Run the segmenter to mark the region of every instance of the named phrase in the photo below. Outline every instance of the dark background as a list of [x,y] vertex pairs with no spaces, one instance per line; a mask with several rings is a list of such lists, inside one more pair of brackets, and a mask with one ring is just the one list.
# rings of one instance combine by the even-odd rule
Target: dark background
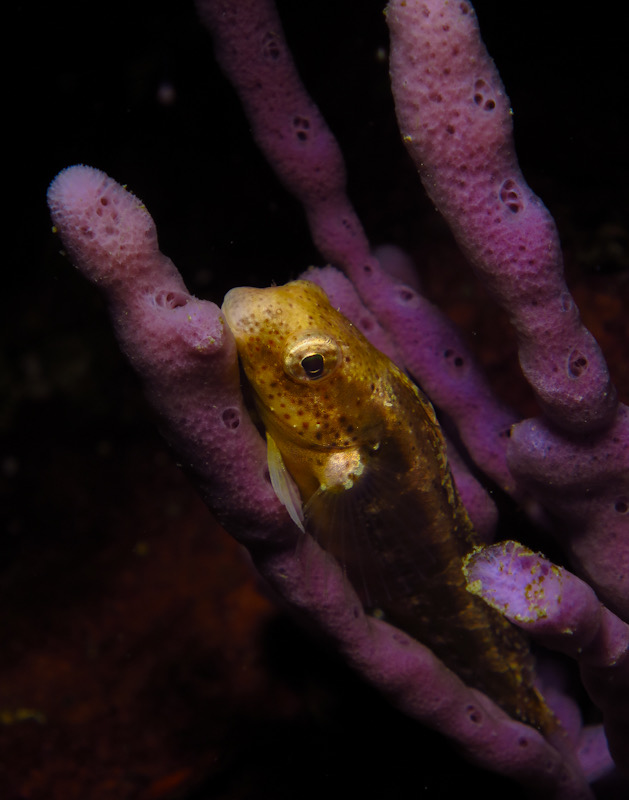
[[[240,551],[203,508],[155,431],[136,379],[118,353],[101,299],[58,252],[45,205],[46,186],[61,168],[79,162],[101,168],[143,199],[157,224],[162,250],[174,260],[192,292],[217,302],[231,285],[281,283],[318,261],[299,208],[284,192],[254,147],[237,100],[213,64],[210,41],[189,2],[112,1],[104,6],[63,0],[55,3],[15,3],[7,13],[4,124],[3,290],[0,362],[0,793],[3,798],[224,798],[388,796],[450,797],[474,785],[488,798],[518,795],[500,779],[470,769],[445,743],[397,714],[262,596]],[[500,70],[515,111],[516,141],[524,173],[556,217],[564,245],[568,278],[586,321],[604,348],[623,399],[629,400],[629,272],[626,36],[629,22],[625,5],[589,6],[586,15],[567,2],[513,4],[489,0],[475,3],[485,41]],[[279,8],[303,79],[336,134],[347,159],[351,196],[374,245],[391,240],[410,250],[421,265],[427,292],[470,331],[498,392],[528,415],[535,409],[519,374],[512,340],[505,322],[466,270],[420,186],[396,132],[386,66],[375,55],[388,39],[379,0],[283,0]],[[166,84],[175,92],[171,103],[158,99]]]

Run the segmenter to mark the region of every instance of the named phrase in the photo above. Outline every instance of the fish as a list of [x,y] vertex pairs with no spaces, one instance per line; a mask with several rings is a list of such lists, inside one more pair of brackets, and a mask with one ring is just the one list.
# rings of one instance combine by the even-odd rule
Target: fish
[[534,684],[534,665],[526,637],[494,609],[468,591],[462,566],[464,558],[480,543],[456,489],[448,463],[444,437],[431,402],[407,375],[366,339],[356,326],[331,304],[323,289],[308,280],[298,280],[269,288],[238,287],[227,292],[221,309],[236,342],[239,358],[260,421],[266,435],[269,472],[273,487],[303,535],[313,535],[341,564],[368,612],[391,623],[427,646],[467,684],[484,692],[513,717],[547,733],[555,727],[555,718]]

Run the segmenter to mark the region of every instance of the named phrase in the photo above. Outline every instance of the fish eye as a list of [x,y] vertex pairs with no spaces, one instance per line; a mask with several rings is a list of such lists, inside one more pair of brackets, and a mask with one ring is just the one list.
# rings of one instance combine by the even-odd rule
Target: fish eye
[[306,383],[320,380],[329,376],[340,362],[340,350],[335,340],[327,334],[321,333],[309,333],[289,341],[285,351],[284,366],[285,371],[290,377],[299,382]]
[[323,374],[325,366],[325,360],[322,354],[316,353],[302,358],[301,365],[307,377],[311,379],[315,379],[320,378]]

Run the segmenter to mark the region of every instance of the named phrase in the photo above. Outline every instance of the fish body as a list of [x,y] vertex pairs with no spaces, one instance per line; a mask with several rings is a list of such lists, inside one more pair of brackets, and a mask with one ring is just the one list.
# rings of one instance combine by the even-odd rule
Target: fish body
[[[445,442],[431,405],[421,391],[345,317],[331,306],[323,290],[308,281],[297,281],[268,289],[239,288],[229,291],[222,309],[235,338],[242,366],[250,384],[269,445],[269,467],[273,484],[295,521],[338,558],[369,611],[377,612],[430,648],[469,685],[481,689],[514,717],[547,731],[555,721],[533,684],[531,660],[525,638],[502,616],[467,591],[461,561],[477,543],[475,531],[457,494],[448,465]],[[296,499],[285,473],[291,477],[300,494]]]

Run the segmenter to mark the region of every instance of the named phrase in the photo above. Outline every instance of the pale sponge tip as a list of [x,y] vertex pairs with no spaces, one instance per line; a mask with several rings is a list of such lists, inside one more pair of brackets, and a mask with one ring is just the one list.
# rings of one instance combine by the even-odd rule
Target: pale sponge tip
[[100,170],[85,165],[76,165],[67,168],[58,174],[49,187],[47,197],[53,224],[74,264],[91,280],[99,281],[123,277],[124,273],[133,273],[137,279],[151,261],[157,251],[157,236],[153,220],[140,200]]
[[64,213],[64,209],[80,206],[102,191],[108,182],[112,182],[105,173],[95,168],[84,165],[74,165],[64,169],[54,178],[49,187],[47,194],[48,203],[52,213]]

